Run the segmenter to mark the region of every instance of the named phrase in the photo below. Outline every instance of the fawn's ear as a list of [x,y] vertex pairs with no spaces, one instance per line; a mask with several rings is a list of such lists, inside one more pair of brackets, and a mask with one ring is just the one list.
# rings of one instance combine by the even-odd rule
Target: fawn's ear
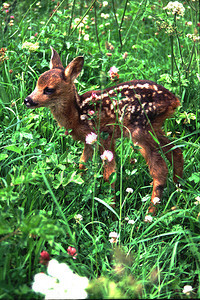
[[63,66],[59,55],[52,46],[51,48],[52,54],[50,62],[50,69],[59,68],[63,68]]
[[71,61],[67,67],[66,67],[64,72],[65,74],[66,80],[67,78],[69,79],[73,82],[79,75],[83,67],[84,62],[84,58],[82,56],[78,56],[80,57],[77,57]]

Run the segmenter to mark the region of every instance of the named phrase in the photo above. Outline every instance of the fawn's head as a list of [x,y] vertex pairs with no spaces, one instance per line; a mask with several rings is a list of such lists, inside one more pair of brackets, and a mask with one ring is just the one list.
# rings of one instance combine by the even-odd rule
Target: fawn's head
[[65,100],[69,99],[70,100],[74,93],[73,89],[74,81],[78,76],[83,68],[84,58],[80,56],[71,61],[68,66],[64,68],[58,53],[51,47],[52,53],[50,64],[50,70],[45,72],[39,78],[35,90],[24,100],[24,104],[29,108],[44,107],[48,107],[52,108],[57,105],[59,105],[59,102]]

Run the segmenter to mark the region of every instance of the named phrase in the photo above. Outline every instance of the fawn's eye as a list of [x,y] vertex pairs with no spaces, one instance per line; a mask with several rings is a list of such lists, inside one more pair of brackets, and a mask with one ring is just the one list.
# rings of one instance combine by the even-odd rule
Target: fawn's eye
[[44,94],[49,95],[53,94],[55,91],[55,89],[46,87],[44,90]]

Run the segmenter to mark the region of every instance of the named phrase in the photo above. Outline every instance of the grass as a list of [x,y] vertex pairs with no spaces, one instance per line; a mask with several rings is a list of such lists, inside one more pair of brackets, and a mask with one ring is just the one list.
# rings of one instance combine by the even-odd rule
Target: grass
[[[31,288],[35,273],[46,271],[46,267],[38,263],[41,251],[47,250],[51,257],[68,264],[75,273],[89,278],[88,298],[168,298],[200,298],[199,285],[199,260],[200,226],[199,222],[200,204],[196,205],[200,196],[199,182],[200,153],[199,140],[200,125],[199,114],[200,75],[199,64],[199,1],[186,1],[184,16],[170,15],[163,8],[167,6],[168,1],[109,1],[105,7],[103,1],[58,1],[42,1],[8,1],[9,7],[2,6],[0,18],[1,25],[0,80],[0,117],[1,121],[0,136],[0,204],[1,208],[0,223],[0,295],[1,299],[42,299],[41,295],[34,293]],[[64,66],[78,55],[84,55],[85,60],[84,69],[76,84],[80,93],[90,90],[113,85],[108,74],[110,67],[115,66],[119,69],[119,82],[135,79],[146,79],[158,82],[179,96],[181,104],[174,117],[166,121],[164,129],[176,147],[181,147],[184,157],[184,175],[179,188],[174,185],[170,168],[167,185],[157,214],[149,224],[144,221],[151,194],[151,178],[144,160],[130,140],[122,138],[117,141],[116,151],[117,155],[116,208],[114,212],[111,207],[113,192],[108,183],[102,182],[102,163],[97,151],[92,160],[87,162],[87,170],[81,172],[78,167],[83,145],[66,134],[64,128],[59,128],[49,111],[45,109],[30,111],[23,104],[23,99],[34,89],[38,76],[49,68],[50,45],[60,53]],[[119,234],[118,244],[110,244],[109,233],[114,231]],[[75,261],[67,252],[69,246],[76,247],[78,255]],[[185,285],[192,285],[193,291],[187,295],[182,292]],[[74,217],[80,213],[83,219],[77,223]],[[132,188],[134,193],[127,193],[126,188]]]

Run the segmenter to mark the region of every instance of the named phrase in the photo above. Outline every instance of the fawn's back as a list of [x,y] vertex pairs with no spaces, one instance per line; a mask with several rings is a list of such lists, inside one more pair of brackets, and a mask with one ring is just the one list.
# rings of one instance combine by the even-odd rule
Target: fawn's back
[[106,89],[102,91],[100,90],[86,92],[78,98],[78,103],[80,118],[83,122],[88,124],[92,129],[96,121],[96,115],[100,121],[100,130],[107,130],[106,127],[110,124],[114,124],[121,123],[124,127],[140,128],[144,130],[152,126],[155,130],[161,127],[165,119],[173,114],[175,109],[180,105],[178,98],[176,97],[164,87],[148,80],[132,80],[134,81],[125,82]]

